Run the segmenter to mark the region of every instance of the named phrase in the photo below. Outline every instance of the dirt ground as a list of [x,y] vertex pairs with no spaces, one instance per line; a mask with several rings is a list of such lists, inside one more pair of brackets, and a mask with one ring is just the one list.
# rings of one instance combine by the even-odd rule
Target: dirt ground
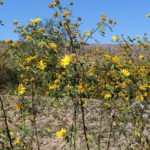
[[[56,139],[55,133],[62,128],[66,128],[68,132],[72,130],[74,112],[73,111],[71,99],[67,98],[60,101],[59,108],[57,103],[55,103],[54,100],[47,97],[36,97],[36,104],[38,105],[36,117],[37,127],[39,138],[40,150],[73,150],[73,139],[72,142],[72,149],[71,147],[70,142],[64,139]],[[108,145],[110,127],[111,115],[107,118],[103,117],[100,113],[101,103],[97,100],[87,100],[87,106],[85,112],[85,119],[87,130],[87,134],[89,142],[90,150],[106,150]],[[32,120],[32,116],[28,112],[25,121],[21,115],[20,110],[15,108],[15,104],[19,103],[18,97],[14,96],[2,96],[3,101],[5,109],[7,113],[9,125],[13,134],[14,139],[19,137],[20,141],[25,141],[33,147],[29,149],[37,150],[37,144],[30,136],[32,129],[33,125]],[[118,132],[118,128],[122,129],[121,128],[126,126],[129,130],[132,129],[132,125],[128,123],[126,124],[113,122],[113,128],[112,137],[110,140],[110,150],[125,150],[125,146],[130,140],[126,142],[126,138]],[[81,110],[79,109],[77,116],[77,124],[76,128],[77,130],[76,135],[77,133],[76,144],[77,150],[86,150],[86,146],[84,136],[83,130]],[[2,109],[0,112],[0,131],[1,131],[5,128],[4,121],[2,117]],[[3,137],[2,132],[1,132],[0,140],[4,143],[5,147],[8,143],[3,141]],[[25,98],[30,99],[30,96]],[[25,131],[22,129],[25,127]],[[0,149],[2,146],[0,143]],[[17,148],[16,150],[22,150]]]

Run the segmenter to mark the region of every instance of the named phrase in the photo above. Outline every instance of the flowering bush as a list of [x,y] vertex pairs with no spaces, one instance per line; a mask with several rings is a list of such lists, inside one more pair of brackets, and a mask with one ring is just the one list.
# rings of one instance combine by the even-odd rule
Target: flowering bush
[[[18,113],[17,117],[20,122],[15,122],[13,127],[9,127],[7,117],[2,98],[1,101],[2,110],[5,120],[5,130],[1,129],[2,137],[2,143],[6,143],[12,149],[35,149],[40,150],[43,145],[41,139],[45,136],[59,140],[61,139],[65,141],[68,149],[102,149],[108,150],[113,148],[118,149],[148,150],[150,146],[149,143],[149,118],[150,80],[150,63],[149,58],[142,53],[146,50],[149,54],[149,42],[146,36],[141,40],[139,36],[135,39],[127,38],[126,40],[123,35],[119,40],[119,36],[113,36],[111,41],[116,42],[121,46],[112,54],[96,48],[89,50],[86,45],[89,38],[94,38],[94,33],[98,31],[103,36],[107,27],[111,30],[117,21],[107,20],[106,14],[102,14],[100,20],[97,24],[97,28],[90,31],[86,31],[82,34],[79,29],[81,18],[77,17],[77,23],[73,22],[72,12],[69,8],[63,7],[59,0],[55,1],[47,6],[55,10],[53,16],[56,20],[56,24],[51,30],[51,34],[48,33],[45,28],[38,26],[42,19],[40,18],[33,19],[26,25],[20,25],[16,19],[14,22],[16,28],[15,32],[19,34],[21,39],[15,42],[8,40],[4,41],[10,46],[11,50],[9,54],[18,72],[18,77],[19,83],[17,88],[14,88],[15,95],[19,97],[14,107]],[[51,119],[53,130],[48,127],[43,132],[43,125],[40,119],[43,115]],[[66,116],[62,117],[69,108],[73,117],[69,118],[69,123],[63,119],[68,117]],[[132,51],[136,39],[139,50],[134,54]],[[53,125],[55,120],[62,123],[58,127]],[[43,114],[45,109],[47,109],[47,114]],[[69,5],[72,6],[74,2],[70,2]],[[58,112],[63,111],[62,116]],[[81,139],[82,145],[78,144]],[[46,96],[49,100],[45,100]]]

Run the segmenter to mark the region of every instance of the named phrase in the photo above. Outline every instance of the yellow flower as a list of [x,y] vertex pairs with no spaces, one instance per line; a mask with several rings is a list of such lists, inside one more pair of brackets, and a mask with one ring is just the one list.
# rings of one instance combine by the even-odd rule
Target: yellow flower
[[21,107],[21,105],[20,104],[16,104],[14,105],[15,109],[20,109]]
[[70,12],[65,11],[63,14],[65,16],[70,15]]
[[53,82],[56,84],[60,83],[60,79],[57,79]]
[[78,43],[83,44],[83,41],[81,40],[78,41],[80,42]]
[[47,92],[46,90],[45,95],[48,96],[49,94],[48,90]]
[[98,53],[103,52],[99,49],[97,48],[96,47],[95,52]]
[[125,99],[127,101],[129,101],[130,97],[127,96]]
[[122,69],[121,72],[123,75],[128,76],[130,75],[130,72],[128,70],[124,69]]
[[145,72],[146,70],[144,67],[140,67],[138,71],[139,72]]
[[104,21],[106,20],[106,15],[104,14],[101,15],[101,20]]
[[42,20],[43,19],[39,18],[35,18],[37,19],[32,19],[30,20],[34,25],[38,25],[36,24]]
[[139,85],[139,89],[144,91],[145,90],[147,89],[148,85],[149,84],[145,84],[143,85]]
[[23,84],[19,84],[18,89],[18,95],[21,95],[25,93],[26,89]]
[[50,8],[54,6],[54,3],[51,3],[47,6]]
[[110,59],[112,57],[107,53],[105,53],[104,56],[105,58]]
[[91,57],[92,55],[88,53],[87,53],[83,56],[87,57]]
[[70,56],[66,55],[60,60],[60,64],[63,68],[67,68],[65,67],[68,66],[70,64],[71,58]]
[[149,44],[148,43],[144,43],[143,46],[145,48],[149,47]]
[[68,85],[65,87],[65,91],[69,92],[72,88],[70,85]]
[[49,90],[55,90],[57,87],[55,84],[53,85],[49,85],[48,89],[49,87]]
[[81,93],[85,92],[85,89],[82,83],[80,83],[77,87],[79,93]]
[[28,57],[25,59],[28,63],[35,59],[37,57],[35,56],[31,56],[29,57]]
[[59,105],[60,104],[56,101],[54,101],[53,104],[53,106],[57,108]]
[[56,77],[59,79],[61,79],[61,74],[57,73],[56,72]]
[[48,5],[49,8],[53,8],[51,7],[56,6],[61,3],[58,1],[60,0],[56,0],[56,1]]
[[111,41],[112,39],[112,42],[116,41],[118,37],[119,36],[112,36]]
[[20,77],[21,79],[24,78],[24,74],[21,74]]
[[142,37],[140,35],[136,35],[136,38],[140,39]]
[[2,1],[0,1],[0,5],[3,5],[5,3]]
[[76,55],[77,54],[73,53],[69,56],[74,57],[76,57]]
[[118,96],[121,97],[125,97],[125,94],[121,93],[119,93]]
[[15,145],[20,143],[20,140],[19,139],[15,139],[14,142]]
[[23,37],[25,34],[25,33],[26,32],[22,31],[20,32]]
[[42,70],[44,70],[46,67],[46,63],[43,62],[43,60],[39,60],[41,61],[39,62],[37,67]]
[[48,45],[51,49],[56,50],[57,50],[58,46],[54,43],[48,43]]
[[144,59],[144,56],[143,55],[139,55],[139,59]]
[[68,24],[66,27],[65,25],[65,30],[68,31],[70,30],[70,26]]
[[61,139],[63,139],[65,136],[67,132],[66,129],[62,128],[61,130],[56,132],[55,134],[56,138]]
[[147,97],[148,95],[147,91],[146,93],[145,91],[144,96]]
[[42,27],[40,28],[39,29],[40,32],[44,32],[45,30],[46,29]]
[[112,106],[108,103],[105,103],[104,102],[103,107],[109,107]]
[[26,39],[27,41],[28,39],[28,41],[32,39],[32,37],[31,36],[27,36]]
[[63,75],[66,75],[66,73],[64,72],[60,73]]
[[110,19],[108,20],[109,24],[112,24],[113,22],[114,21]]
[[49,128],[46,129],[47,132],[51,132],[51,129]]
[[144,97],[140,94],[139,93],[136,97],[137,100],[142,101],[144,100]]
[[122,82],[120,85],[121,88],[126,88],[127,86],[126,82]]
[[104,96],[105,99],[111,98],[113,96],[109,93],[106,93]]
[[12,43],[12,40],[5,40],[5,43],[8,44]]
[[29,22],[26,26],[26,28],[32,27],[31,26],[31,24]]
[[87,36],[90,35],[90,31],[85,31],[84,34],[85,35]]
[[13,24],[15,25],[19,23],[19,21],[18,20],[14,20]]
[[150,17],[150,13],[146,15],[146,17]]
[[24,68],[28,71],[32,69],[31,68],[30,66],[26,66],[26,68]]
[[115,57],[112,57],[112,62],[114,63],[118,63],[119,62],[119,58],[117,56],[113,56]]
[[29,115],[28,118],[31,120],[35,120],[35,115],[31,114],[33,115]]
[[53,17],[56,18],[57,18],[59,14],[56,10],[56,12],[54,12]]
[[127,63],[128,64],[132,64],[132,60],[128,60]]

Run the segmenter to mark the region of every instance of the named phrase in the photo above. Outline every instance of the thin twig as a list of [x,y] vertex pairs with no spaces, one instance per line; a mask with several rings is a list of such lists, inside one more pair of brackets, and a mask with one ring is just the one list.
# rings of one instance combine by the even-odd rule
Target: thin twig
[[37,146],[37,150],[40,150],[40,145],[39,140],[37,127],[36,120],[36,107],[34,97],[33,84],[32,86],[32,104],[33,118],[33,124],[35,132],[36,140]]
[[3,101],[1,97],[0,98],[1,106],[3,113],[4,121],[6,129],[7,137],[8,137],[11,150],[15,149],[13,148],[12,139],[10,134],[10,130],[7,119],[6,110],[5,112]]
[[81,104],[80,102],[81,106],[80,104],[82,115],[82,121],[84,133],[86,143],[87,149],[88,150],[90,150],[88,142],[87,133],[87,129],[85,123],[85,114],[83,104],[83,102],[80,96],[80,100]]
[[[110,131],[107,145],[107,150],[109,150],[110,146],[110,142],[111,136],[113,129],[113,125],[115,117],[115,113],[113,113],[112,118],[112,120],[110,126]],[[112,109],[111,107],[110,114],[112,113]]]

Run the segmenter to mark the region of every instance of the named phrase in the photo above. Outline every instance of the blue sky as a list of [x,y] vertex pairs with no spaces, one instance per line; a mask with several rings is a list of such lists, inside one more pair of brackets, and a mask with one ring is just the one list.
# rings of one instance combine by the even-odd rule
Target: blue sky
[[[117,25],[113,28],[113,32],[107,31],[105,37],[103,38],[101,37],[97,34],[95,35],[97,39],[100,43],[111,43],[111,37],[115,35],[119,35],[123,34],[126,36],[130,35],[129,36],[134,37],[137,35],[141,35],[142,37],[144,33],[148,33],[149,36],[150,32],[150,18],[145,17],[146,14],[150,13],[150,0],[95,0],[71,0],[74,2],[74,6],[72,7],[74,16],[78,17],[78,16],[82,17],[83,21],[83,23],[81,27],[81,31],[83,32],[87,30],[89,30],[96,27],[96,23],[100,20],[100,15],[104,13],[109,18],[117,21]],[[50,18],[53,14],[51,10],[47,7],[53,0],[3,0],[5,4],[1,6],[0,7],[0,19],[2,19],[4,24],[6,24],[4,26],[0,27],[0,40],[4,40],[9,39],[16,40],[18,37],[13,31],[15,28],[13,24],[14,19],[15,20],[19,20],[20,24],[25,24],[29,22],[30,19],[37,18]],[[64,5],[68,3],[70,1],[68,0],[61,0],[61,1]]]

